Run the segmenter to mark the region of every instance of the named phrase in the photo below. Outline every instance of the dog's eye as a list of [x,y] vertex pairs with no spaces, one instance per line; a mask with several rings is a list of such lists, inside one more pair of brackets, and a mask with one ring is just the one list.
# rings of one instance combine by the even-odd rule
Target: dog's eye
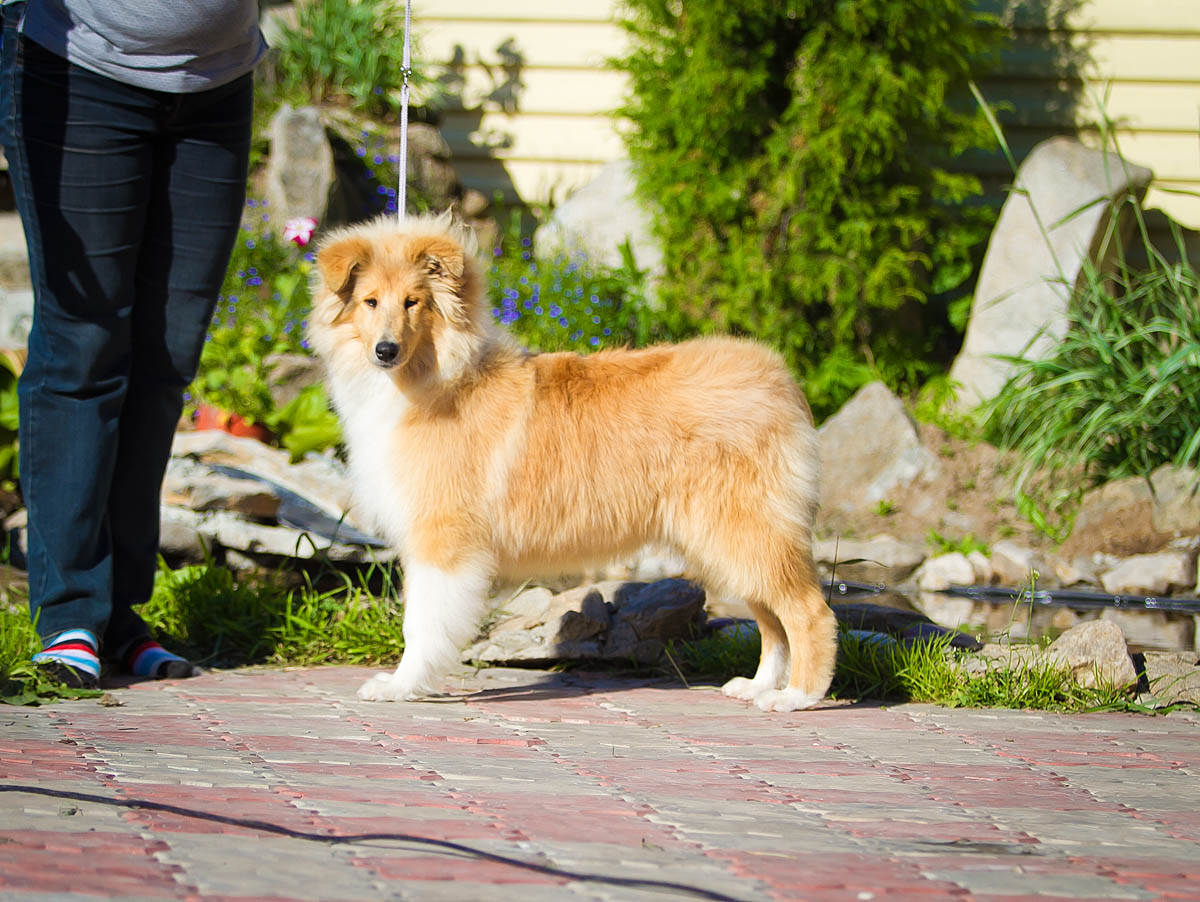
[[363,299],[362,303],[369,308],[373,309],[377,307],[378,302],[376,298],[372,297],[368,297]]
[[418,299],[411,297],[407,297],[404,302],[404,307],[406,310],[410,309],[414,307],[418,304]]

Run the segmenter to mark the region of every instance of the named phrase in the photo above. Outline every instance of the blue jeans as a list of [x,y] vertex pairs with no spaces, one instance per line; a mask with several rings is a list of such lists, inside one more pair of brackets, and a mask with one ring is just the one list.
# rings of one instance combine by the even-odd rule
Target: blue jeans
[[130,86],[80,68],[15,33],[16,5],[6,8],[0,93],[6,92],[11,118],[2,127],[17,202],[26,233],[35,303],[27,364],[19,382],[21,483],[28,514],[30,605],[43,641],[73,627],[91,630],[110,654],[147,631],[131,607],[149,599],[156,569],[161,485],[186,388],[194,375],[243,210],[252,112],[252,76],[196,94],[169,94]]

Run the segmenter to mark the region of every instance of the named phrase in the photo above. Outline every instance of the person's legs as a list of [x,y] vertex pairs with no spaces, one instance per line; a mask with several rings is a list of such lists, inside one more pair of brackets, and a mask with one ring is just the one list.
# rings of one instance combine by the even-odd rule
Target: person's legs
[[[138,260],[132,323],[133,356],[126,396],[120,419],[118,450],[108,507],[113,547],[112,615],[104,642],[110,653],[119,654],[146,638],[147,629],[130,607],[150,598],[158,550],[161,483],[182,406],[183,391],[195,376],[203,344],[239,225],[244,203],[252,114],[252,80],[247,76],[231,84],[205,92],[172,98],[170,112],[164,119],[164,134],[155,147],[146,230]],[[166,663],[161,651],[153,646],[135,671]]]
[[31,608],[40,635],[49,645],[60,632],[83,630],[98,638],[105,634],[111,611],[112,545],[107,508],[117,454],[118,429],[132,360],[131,325],[136,270],[150,196],[151,136],[158,111],[152,95],[77,68],[27,40],[19,40],[13,75],[13,141],[8,160],[26,231],[35,301],[28,360],[19,384],[22,487],[29,518],[28,551]]

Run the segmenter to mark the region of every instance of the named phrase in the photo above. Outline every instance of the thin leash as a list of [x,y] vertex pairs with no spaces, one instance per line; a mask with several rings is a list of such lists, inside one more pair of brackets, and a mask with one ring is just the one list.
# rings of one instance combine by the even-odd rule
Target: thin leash
[[411,58],[411,44],[410,40],[411,22],[411,0],[406,0],[402,62],[401,108],[399,166],[397,201],[397,222],[403,222],[406,217],[407,153],[407,144],[408,116],[410,96]]

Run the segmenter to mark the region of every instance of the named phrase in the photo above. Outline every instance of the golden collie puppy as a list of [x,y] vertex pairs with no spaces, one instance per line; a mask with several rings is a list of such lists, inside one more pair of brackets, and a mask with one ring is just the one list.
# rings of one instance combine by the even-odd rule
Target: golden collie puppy
[[357,693],[366,700],[409,700],[432,692],[481,625],[492,580],[575,572],[654,543],[674,549],[690,563],[690,573],[715,592],[744,599],[754,612],[762,635],[762,657],[754,677],[730,679],[722,691],[766,710],[787,711],[811,706],[823,697],[831,681],[836,650],[835,621],[816,579],[810,544],[818,496],[818,443],[806,399],[774,352],[748,341],[717,337],[646,349],[533,355],[523,351],[493,322],[470,230],[444,218],[423,217],[400,223],[382,220],[333,232],[322,241],[318,254],[310,340],[327,367],[332,399],[341,417],[358,501],[399,553],[405,578],[404,654],[396,671],[371,678]]

